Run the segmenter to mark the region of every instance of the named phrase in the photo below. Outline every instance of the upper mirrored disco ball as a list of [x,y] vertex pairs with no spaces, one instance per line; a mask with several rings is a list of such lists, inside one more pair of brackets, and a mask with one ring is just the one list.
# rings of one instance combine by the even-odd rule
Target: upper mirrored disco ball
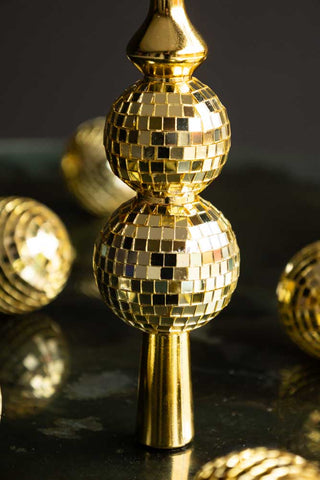
[[196,476],[194,480],[298,480],[319,480],[320,471],[314,465],[303,458],[294,454],[277,450],[272,450],[261,447],[260,448],[243,450],[241,453],[232,453],[224,457],[219,458],[203,466]]
[[34,415],[46,407],[64,382],[68,369],[69,360],[67,344],[59,325],[46,316],[37,313],[17,318],[10,318],[0,322],[0,383],[3,393],[3,409],[6,417],[13,418]]
[[112,168],[116,175],[138,192],[151,192],[162,197],[170,196],[193,192],[198,193],[205,189],[220,173],[230,151],[231,137],[230,125],[226,110],[217,96],[210,88],[194,77],[187,79],[176,79],[163,82],[161,78],[146,78],[134,84],[114,103],[106,123],[106,152]]
[[103,144],[103,132],[105,124],[105,118],[98,117],[81,124],[69,141],[61,163],[63,174],[69,189],[84,208],[95,215],[102,216],[106,216],[112,213],[119,205],[133,196],[134,192],[118,178],[113,174],[106,158],[105,150]]
[[44,205],[30,198],[16,197],[0,197],[0,312],[7,313],[24,313],[38,309],[52,301],[62,290],[68,278],[74,256],[74,252],[66,229],[59,217]]
[[280,318],[290,338],[303,350],[313,356],[320,358],[320,240],[305,247],[294,256],[287,265],[280,279],[277,289],[277,293],[279,305]]

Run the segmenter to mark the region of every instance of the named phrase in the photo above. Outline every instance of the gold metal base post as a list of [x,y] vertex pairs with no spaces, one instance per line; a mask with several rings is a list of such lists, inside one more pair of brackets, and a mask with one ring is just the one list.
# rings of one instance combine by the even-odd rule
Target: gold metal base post
[[139,386],[137,433],[139,442],[150,447],[166,449],[181,447],[191,442],[194,433],[193,424],[192,391],[190,369],[190,358],[189,333],[170,335],[159,335],[144,333],[143,337]]

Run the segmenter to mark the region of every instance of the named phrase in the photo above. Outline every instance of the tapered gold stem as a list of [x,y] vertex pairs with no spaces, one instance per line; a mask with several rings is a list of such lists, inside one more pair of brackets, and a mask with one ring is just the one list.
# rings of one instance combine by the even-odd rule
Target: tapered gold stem
[[152,12],[156,12],[161,14],[168,15],[173,7],[180,7],[184,8],[184,0],[151,0],[150,5],[150,11]]
[[139,387],[137,433],[139,442],[151,447],[167,449],[174,448],[188,444],[193,439],[193,421],[192,394],[190,370],[189,333],[166,335],[156,335],[144,333],[143,338]]

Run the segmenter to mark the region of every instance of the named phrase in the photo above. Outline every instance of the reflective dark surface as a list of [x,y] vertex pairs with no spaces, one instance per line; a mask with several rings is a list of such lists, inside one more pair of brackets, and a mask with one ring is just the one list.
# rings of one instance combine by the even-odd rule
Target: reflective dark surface
[[[281,172],[249,168],[237,170],[227,167],[222,178],[206,191],[206,197],[230,219],[236,232],[242,254],[242,269],[238,288],[229,307],[209,325],[191,334],[191,342],[196,436],[193,444],[189,449],[172,454],[147,451],[135,443],[133,434],[135,425],[137,378],[141,335],[114,317],[98,297],[92,278],[91,263],[91,248],[102,221],[94,219],[79,209],[65,190],[57,172],[58,158],[54,151],[44,159],[41,169],[33,171],[1,154],[1,194],[29,195],[45,203],[59,214],[66,223],[77,251],[77,258],[68,286],[55,302],[42,310],[32,322],[32,331],[19,327],[19,341],[16,333],[19,320],[1,316],[1,333],[5,325],[12,325],[0,339],[0,382],[3,395],[3,414],[0,426],[0,452],[1,480],[34,479],[190,480],[201,465],[214,457],[250,446],[268,446],[284,448],[314,460],[320,460],[320,364],[299,351],[284,334],[278,322],[275,291],[279,276],[288,259],[302,246],[319,238],[319,186],[304,183]],[[52,358],[57,360],[57,353],[64,359],[65,367],[59,381],[55,378],[49,401],[41,402],[41,409],[30,403],[31,389],[26,392],[22,379],[31,379],[26,373],[25,358],[33,354],[37,361],[42,380],[51,372]],[[45,328],[50,329],[49,342],[53,339],[60,349],[42,349],[38,342],[35,356],[34,341]],[[28,415],[9,415],[13,400],[23,413],[28,401]],[[23,156],[32,166],[32,154]],[[6,364],[10,366],[8,375],[3,373]]]

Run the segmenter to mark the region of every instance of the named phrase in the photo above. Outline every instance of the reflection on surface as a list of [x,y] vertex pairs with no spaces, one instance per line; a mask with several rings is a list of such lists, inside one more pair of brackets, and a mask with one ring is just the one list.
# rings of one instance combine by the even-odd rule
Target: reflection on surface
[[162,452],[158,454],[146,452],[145,457],[145,461],[142,467],[141,480],[188,480],[189,476],[192,454],[193,448],[173,453],[170,452],[166,453]]
[[279,412],[281,419],[285,422],[288,429],[287,437],[289,439],[292,428],[297,432],[293,437],[297,439],[292,447],[296,449],[303,454],[318,458],[320,454],[320,375],[319,364],[310,364],[294,366],[290,369],[283,370],[281,374],[282,377],[279,395]]
[[319,455],[320,453],[320,409],[316,409],[310,413],[303,427],[303,432],[308,449],[312,454]]
[[40,314],[36,314],[18,318],[3,319],[0,324],[0,383],[3,395],[3,409],[4,417],[13,418],[37,414],[48,404],[65,379],[68,361],[68,356],[66,343],[60,327],[48,317]]

